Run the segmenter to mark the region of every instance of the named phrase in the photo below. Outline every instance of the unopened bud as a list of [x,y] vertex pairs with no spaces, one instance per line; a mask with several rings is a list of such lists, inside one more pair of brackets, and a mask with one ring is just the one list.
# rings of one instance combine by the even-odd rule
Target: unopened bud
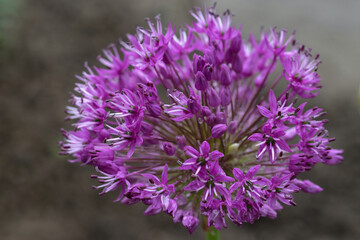
[[177,141],[178,148],[180,149],[184,149],[184,148],[187,144],[187,142],[185,136],[181,135],[183,136],[178,136],[176,137]]
[[215,125],[212,129],[212,133],[211,134],[213,138],[219,138],[226,132],[227,128],[228,127],[224,124],[219,124]]
[[226,64],[222,64],[221,66],[220,75],[220,84],[224,85],[225,86],[226,86],[230,85],[232,80],[231,77],[231,73],[229,68]]
[[237,126],[237,122],[235,121],[231,121],[228,126],[228,131],[230,134],[234,134],[236,131]]
[[205,77],[203,73],[199,71],[196,73],[195,82],[195,88],[198,90],[202,91],[206,90],[208,86],[208,82]]
[[221,87],[220,90],[221,101],[221,105],[225,107],[226,106],[228,106],[231,102],[232,99],[231,98],[232,94],[231,96],[231,91],[229,87]]
[[215,107],[219,106],[220,102],[220,99],[218,95],[215,90],[211,87],[207,89],[207,98],[209,106],[214,107]]
[[164,152],[169,156],[173,156],[174,155],[176,151],[176,147],[172,144],[168,142],[164,142],[162,147],[163,147]]

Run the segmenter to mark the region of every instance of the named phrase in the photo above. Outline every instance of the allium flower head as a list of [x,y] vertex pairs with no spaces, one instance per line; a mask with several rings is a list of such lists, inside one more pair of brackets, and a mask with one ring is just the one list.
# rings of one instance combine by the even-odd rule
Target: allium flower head
[[[61,143],[62,153],[74,156],[71,161],[94,167],[97,172],[93,177],[99,180],[100,195],[114,190],[119,193],[117,200],[127,205],[141,202],[148,206],[144,214],[149,215],[165,212],[173,217],[174,222],[181,222],[191,234],[201,221],[218,229],[226,227],[226,218],[237,224],[252,223],[261,217],[275,218],[282,205],[295,205],[293,194],[301,190],[312,194],[323,190],[309,180],[296,179],[300,173],[309,170],[317,163],[336,164],[342,161],[342,150],[334,149],[328,145],[335,139],[329,137],[324,125],[327,121],[320,118],[325,113],[319,107],[307,108],[306,103],[296,104],[297,99],[315,97],[320,89],[320,78],[316,71],[319,64],[318,56],[312,57],[310,50],[296,43],[293,33],[273,28],[268,32],[262,30],[260,40],[253,37],[243,38],[241,30],[230,25],[232,16],[228,10],[224,15],[218,15],[213,7],[204,11],[196,9],[190,13],[194,18],[193,25],[180,28],[177,35],[171,24],[164,28],[158,15],[153,23],[147,18],[148,29],[138,28],[135,35],[128,35],[128,41],[121,41],[121,48],[112,45],[98,58],[103,67],[86,67],[70,101],[71,105],[67,108],[68,118],[74,121],[74,129],[70,131],[63,130],[65,140]],[[276,84],[282,80],[288,85],[282,89]]]

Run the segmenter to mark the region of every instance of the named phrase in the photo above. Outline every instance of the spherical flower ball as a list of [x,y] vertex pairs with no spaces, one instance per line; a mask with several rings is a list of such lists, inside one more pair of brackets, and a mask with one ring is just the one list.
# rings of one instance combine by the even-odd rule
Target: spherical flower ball
[[[128,35],[128,40],[120,42],[121,47],[115,44],[105,49],[99,59],[101,67],[86,67],[77,84],[66,111],[69,119],[73,121],[73,130],[63,130],[64,141],[60,143],[63,154],[71,155],[74,162],[93,167],[97,173],[93,175],[100,183],[95,188],[102,194],[112,191],[119,193],[115,201],[125,204],[143,203],[148,206],[144,214],[151,215],[164,212],[170,215],[174,222],[180,222],[191,234],[195,231],[200,221],[219,230],[226,227],[226,218],[236,224],[253,223],[261,217],[275,218],[284,205],[295,205],[293,194],[299,191],[310,193],[321,192],[322,188],[308,180],[298,178],[301,173],[309,170],[318,163],[337,164],[342,161],[342,150],[334,149],[328,144],[335,139],[329,136],[325,126],[324,111],[318,107],[308,107],[304,100],[315,97],[320,89],[320,77],[316,71],[320,62],[317,54],[314,58],[309,49],[294,40],[294,34],[272,28],[267,32],[262,30],[259,38],[242,36],[241,29],[231,26],[232,16],[229,11],[219,16],[215,11],[215,6],[203,11],[197,8],[190,13],[194,18],[193,23],[177,30],[171,25],[163,26],[158,15],[154,23],[147,18],[148,28],[137,28],[135,35]],[[285,87],[280,87],[279,81],[285,83]]]

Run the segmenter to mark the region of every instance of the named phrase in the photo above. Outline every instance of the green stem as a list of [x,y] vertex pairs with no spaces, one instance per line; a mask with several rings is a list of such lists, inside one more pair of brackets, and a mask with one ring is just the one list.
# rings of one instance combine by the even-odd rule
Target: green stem
[[214,228],[210,228],[212,229],[206,232],[206,240],[217,240],[221,239],[219,237],[219,231]]

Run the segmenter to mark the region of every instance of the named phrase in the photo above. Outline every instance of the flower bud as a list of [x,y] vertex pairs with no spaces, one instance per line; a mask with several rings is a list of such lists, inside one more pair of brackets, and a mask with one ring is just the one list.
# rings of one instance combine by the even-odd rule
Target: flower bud
[[267,204],[264,204],[260,210],[261,216],[264,217],[268,217],[272,219],[276,218],[277,216],[277,215],[276,211]]
[[216,124],[216,118],[215,114],[212,114],[206,118],[206,123],[210,126],[212,126]]
[[233,52],[238,53],[240,51],[242,42],[242,39],[240,34],[237,35],[237,36],[233,38],[231,42],[230,47],[229,49]]
[[209,106],[213,107],[217,107],[220,103],[220,99],[218,95],[215,90],[211,87],[209,89],[208,87],[207,94],[207,99]]
[[209,108],[210,107],[204,106],[202,106],[201,110],[201,114],[204,116],[210,116],[212,112],[211,111]]
[[195,230],[199,223],[199,222],[198,218],[195,217],[191,215],[187,215],[183,217],[182,222],[182,223],[186,229],[187,229],[190,234],[192,234]]
[[150,104],[152,103],[146,105],[147,112],[148,111],[150,114],[151,115],[155,117],[160,116],[162,111],[161,107],[157,104]]
[[241,48],[241,43],[242,41],[240,33],[239,35],[238,35],[232,39],[231,44],[227,51],[226,52],[225,57],[225,61],[228,63],[233,63],[239,52]]
[[207,89],[208,85],[208,83],[203,73],[199,71],[196,73],[195,82],[195,88],[198,90],[203,91]]
[[220,75],[220,84],[224,85],[225,86],[226,86],[230,85],[232,80],[231,77],[231,73],[229,68],[226,64],[222,64],[221,66]]
[[158,96],[156,92],[150,89],[149,89],[145,91],[144,94],[145,99],[149,102],[153,102],[157,100],[158,98]]
[[207,65],[206,63],[203,69],[203,73],[207,81],[210,81],[212,79],[213,67],[211,64],[207,63]]
[[216,123],[219,124],[221,123],[224,124],[226,123],[226,117],[225,112],[220,112],[219,110],[216,114]]
[[187,101],[188,110],[192,113],[195,114],[200,110],[201,106],[196,99],[192,96],[190,96],[190,97]]
[[224,124],[219,124],[215,125],[212,129],[211,136],[214,138],[219,138],[226,132],[227,128],[228,127]]
[[233,59],[232,64],[232,69],[237,73],[242,73],[243,66],[242,61],[239,56],[237,56]]
[[293,182],[296,185],[301,188],[301,190],[307,193],[312,193],[312,194],[320,192],[324,190],[319,186],[308,180],[302,180],[294,179]]
[[195,73],[199,71],[203,71],[202,70],[205,64],[205,59],[203,57],[196,54],[194,54],[193,59],[193,72]]
[[163,147],[164,152],[169,156],[173,156],[174,155],[176,151],[176,147],[172,144],[168,142],[164,142],[162,147]]
[[180,136],[178,136],[176,137],[177,141],[177,144],[178,148],[182,150],[187,144],[187,143],[186,139],[184,135]]
[[224,105],[224,107],[230,104],[231,102],[231,91],[229,87],[221,87],[220,90],[221,102],[220,102],[223,107]]
[[228,131],[230,134],[234,134],[236,131],[237,126],[237,122],[235,121],[231,121],[228,126]]

